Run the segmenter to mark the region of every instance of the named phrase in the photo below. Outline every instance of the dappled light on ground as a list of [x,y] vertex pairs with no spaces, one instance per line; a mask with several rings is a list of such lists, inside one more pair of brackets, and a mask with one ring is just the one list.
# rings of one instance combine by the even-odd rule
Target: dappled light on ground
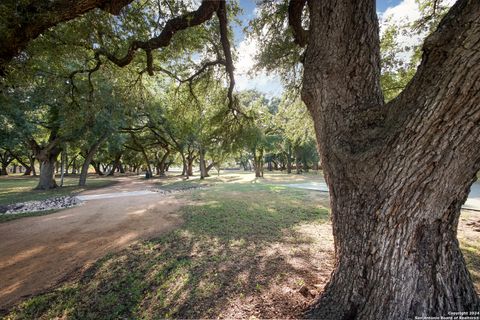
[[188,201],[189,205],[183,208],[185,223],[182,228],[158,239],[140,243],[116,255],[108,256],[86,271],[80,280],[42,297],[48,301],[48,307],[38,314],[38,304],[26,301],[18,315],[33,314],[47,318],[64,315],[85,319],[106,315],[112,319],[121,317],[134,318],[229,318],[233,317],[288,318],[299,316],[321,290],[328,279],[333,266],[333,245],[328,214],[321,198],[316,201],[306,201],[311,197],[308,191],[287,191],[269,186],[236,183],[218,185],[209,189],[199,189],[191,193],[177,196]]
[[[59,288],[26,300],[9,313],[7,319],[67,318],[92,319],[145,318],[299,318],[324,289],[334,267],[334,247],[330,220],[328,194],[315,191],[288,188],[282,185],[287,178],[276,177],[276,183],[252,178],[252,174],[231,174],[202,181],[198,180],[184,181],[176,177],[152,182],[164,190],[181,190],[193,185],[206,187],[174,194],[165,205],[177,204],[165,217],[178,213],[176,229],[168,233],[147,233],[156,239],[139,242],[134,241],[143,238],[139,230],[148,229],[158,204],[144,202],[136,207],[130,207],[131,198],[123,206],[113,199],[97,208],[101,211],[116,205],[117,211],[124,207],[126,219],[117,226],[123,231],[110,234],[110,238],[100,236],[105,232],[98,225],[113,225],[109,219],[93,216],[83,222],[90,238],[71,239],[53,248],[57,252],[68,252],[75,259],[88,256],[90,249],[105,246],[109,252],[124,248],[131,242],[136,244],[116,253],[109,254],[74,276],[65,276],[66,283]],[[459,240],[476,288],[480,290],[480,232],[476,231],[476,221],[480,220],[478,212],[464,211],[460,219]],[[29,256],[25,260],[41,270],[38,253],[31,248],[22,253]],[[2,290],[8,294],[24,290],[24,283],[16,279]],[[145,224],[137,225],[129,219],[138,219]],[[38,223],[54,221],[45,216]],[[79,218],[74,215],[61,220]],[[68,215],[58,213],[50,217]],[[112,215],[119,214],[113,210]]]

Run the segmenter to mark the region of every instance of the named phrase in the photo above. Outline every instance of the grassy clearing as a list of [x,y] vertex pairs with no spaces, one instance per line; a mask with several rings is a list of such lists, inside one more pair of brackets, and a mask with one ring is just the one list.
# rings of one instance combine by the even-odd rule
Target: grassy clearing
[[298,190],[287,190],[283,187],[253,183],[222,184],[209,181],[213,186],[178,195],[191,203],[183,209],[185,223],[182,228],[159,239],[143,242],[120,252],[103,258],[84,274],[80,280],[66,285],[50,293],[34,297],[22,303],[8,315],[5,319],[49,319],[53,318],[86,319],[139,319],[239,317],[281,318],[299,315],[302,310],[314,297],[300,294],[299,288],[307,286],[312,290],[320,290],[333,268],[333,245],[324,198],[313,202],[311,192]]
[[[231,175],[210,178],[205,181],[193,180],[167,179],[158,183],[161,188],[170,190],[206,184],[210,186],[175,195],[189,203],[182,211],[185,222],[182,228],[158,239],[142,242],[118,253],[106,256],[85,272],[79,280],[71,282],[51,292],[28,299],[6,314],[5,319],[48,319],[57,318],[80,319],[153,319],[176,318],[291,318],[300,317],[303,310],[312,303],[315,294],[322,291],[333,268],[333,242],[327,209],[328,201],[324,193],[292,189],[277,185],[288,179],[279,175],[269,176],[262,180],[253,179],[250,175]],[[478,212],[466,211],[462,213],[459,229],[459,238],[462,250],[476,286],[480,293],[480,233],[468,225],[480,220]]]
[[12,177],[9,176],[0,178],[0,205],[6,205],[21,202],[36,200],[40,200],[62,196],[72,195],[88,189],[94,189],[104,187],[116,182],[110,178],[89,178],[87,182],[87,186],[83,187],[78,187],[78,176],[71,176],[65,177],[63,187],[52,190],[33,190],[36,186],[38,182],[38,177],[30,177],[18,176]]

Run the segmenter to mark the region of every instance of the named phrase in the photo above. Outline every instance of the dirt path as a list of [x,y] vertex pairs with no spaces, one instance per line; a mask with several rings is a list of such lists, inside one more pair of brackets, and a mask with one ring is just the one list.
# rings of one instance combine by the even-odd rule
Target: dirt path
[[[74,275],[83,270],[105,254],[125,247],[138,240],[154,237],[178,227],[182,222],[177,210],[182,206],[179,200],[159,194],[139,195],[87,201],[84,205],[48,215],[21,219],[0,224],[0,309],[7,307],[22,297],[41,292]],[[139,191],[150,187],[144,181],[137,178],[120,178],[120,183],[110,187],[96,190],[90,190],[82,194],[97,194]]]

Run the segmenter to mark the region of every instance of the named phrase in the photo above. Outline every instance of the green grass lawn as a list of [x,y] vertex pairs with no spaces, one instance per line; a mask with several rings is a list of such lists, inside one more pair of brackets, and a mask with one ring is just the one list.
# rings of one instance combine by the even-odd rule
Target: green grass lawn
[[[199,189],[175,195],[189,203],[181,210],[185,221],[183,227],[161,238],[142,242],[118,253],[106,256],[83,274],[80,280],[71,282],[56,290],[27,300],[9,314],[5,319],[50,319],[55,317],[74,319],[120,319],[209,318],[220,316],[234,317],[245,311],[234,310],[246,305],[253,306],[263,304],[260,298],[275,295],[279,306],[268,310],[259,310],[259,317],[273,317],[302,312],[303,305],[298,305],[298,299],[308,300],[297,291],[306,284],[313,285],[327,279],[333,265],[333,241],[328,225],[329,217],[324,197],[315,197],[311,191],[291,190],[279,186],[256,183],[219,183],[212,180],[208,189]],[[277,288],[288,288],[296,293],[294,299],[281,302]],[[170,187],[190,182],[169,182]],[[320,272],[315,270],[322,265],[326,267]],[[321,245],[323,250],[312,249]],[[275,314],[283,309],[285,313]],[[196,181],[192,184],[207,183]]]
[[[107,186],[116,182],[111,178],[100,178],[92,177],[87,180],[87,186],[83,187],[78,187],[78,176],[69,176],[65,177],[63,187],[50,190],[34,190],[38,182],[38,177],[11,176],[0,177],[0,205],[6,205],[21,202],[36,200],[41,200],[50,198],[75,194],[88,189],[93,189]],[[59,179],[57,176],[57,183],[59,183]]]
[[[186,203],[181,212],[185,221],[182,227],[160,238],[141,242],[117,253],[107,255],[82,274],[80,278],[69,282],[50,292],[27,299],[5,315],[5,319],[154,319],[177,318],[284,318],[301,317],[302,313],[314,300],[314,295],[322,291],[329,278],[334,265],[333,237],[329,220],[327,195],[319,192],[287,188],[280,185],[289,177],[278,175],[266,175],[266,179],[255,179],[250,175],[226,174],[203,181],[197,180],[166,179],[158,182],[160,188],[171,190],[200,185],[209,186],[174,195],[178,200]],[[463,212],[459,229],[459,240],[475,284],[480,291],[480,234],[466,224],[479,220],[477,212]],[[297,181],[317,178],[296,176]],[[312,295],[300,293],[306,287]]]

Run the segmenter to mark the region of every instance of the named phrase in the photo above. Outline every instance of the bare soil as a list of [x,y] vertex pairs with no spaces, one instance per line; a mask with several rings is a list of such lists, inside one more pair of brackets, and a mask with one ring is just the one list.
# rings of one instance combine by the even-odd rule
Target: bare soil
[[[177,213],[182,204],[175,198],[159,194],[108,199],[90,200],[83,205],[44,216],[26,218],[0,224],[0,309],[6,308],[24,297],[37,294],[55,286],[68,278],[72,278],[80,274],[94,262],[106,254],[124,248],[137,241],[161,235],[181,225],[182,220]],[[120,182],[114,186],[96,190],[89,190],[83,194],[99,194],[128,191],[145,190],[145,181],[137,178],[119,178]]]

